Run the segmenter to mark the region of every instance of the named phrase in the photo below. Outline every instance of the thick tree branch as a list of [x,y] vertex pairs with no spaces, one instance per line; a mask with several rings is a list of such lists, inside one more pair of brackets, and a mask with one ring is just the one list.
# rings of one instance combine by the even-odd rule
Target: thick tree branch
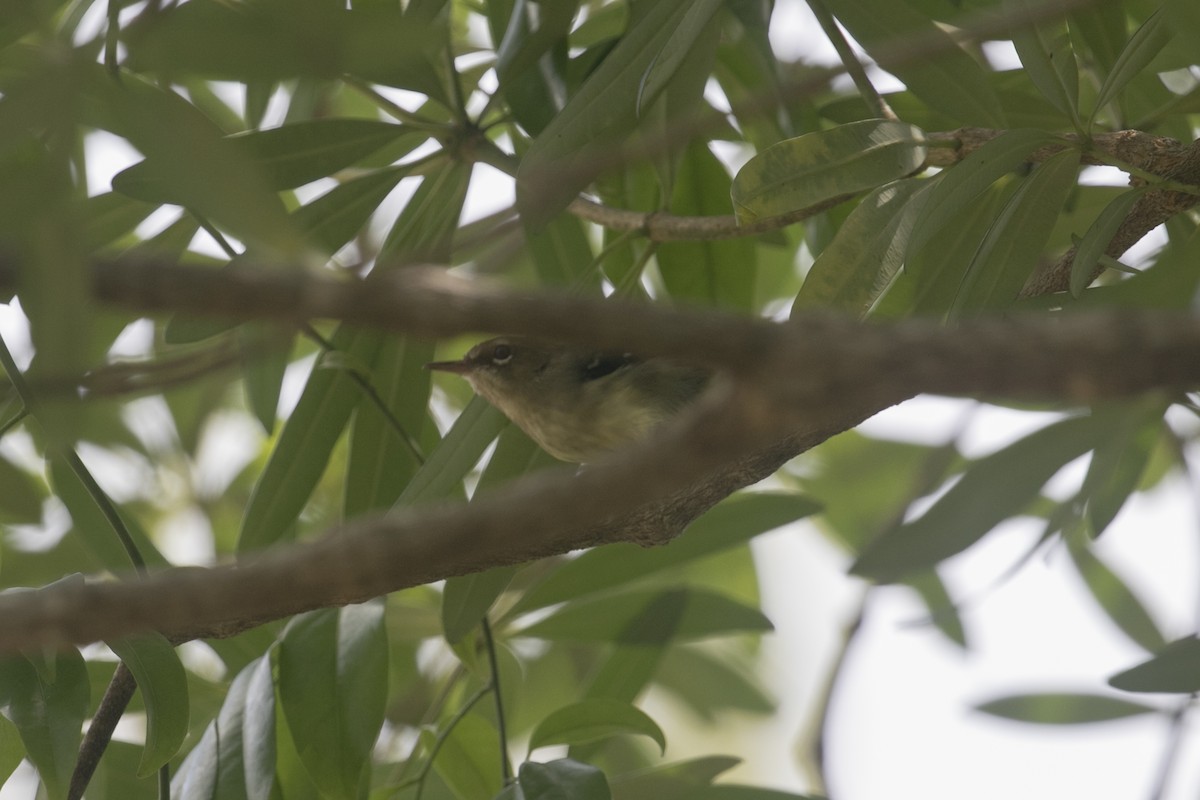
[[[918,392],[1057,400],[1073,404],[1154,389],[1176,390],[1200,384],[1200,321],[1184,316],[1102,314],[966,321],[953,328],[919,320],[872,326],[844,318],[814,317],[782,324],[719,314],[565,296],[499,291],[430,271],[407,270],[379,280],[351,283],[268,269],[215,271],[120,262],[98,272],[97,291],[108,300],[144,310],[176,308],[235,317],[331,317],[430,337],[482,330],[537,334],[707,363],[728,375],[698,407],[652,441],[574,474],[560,470],[536,474],[471,504],[353,521],[316,542],[264,554],[235,566],[167,570],[135,582],[65,585],[0,597],[0,650],[91,641],[153,627],[174,638],[235,632],[253,624],[318,607],[362,601],[404,587],[616,540],[664,540],[706,507],[756,475],[879,409]],[[639,515],[662,526],[649,538],[653,526],[628,524]]]

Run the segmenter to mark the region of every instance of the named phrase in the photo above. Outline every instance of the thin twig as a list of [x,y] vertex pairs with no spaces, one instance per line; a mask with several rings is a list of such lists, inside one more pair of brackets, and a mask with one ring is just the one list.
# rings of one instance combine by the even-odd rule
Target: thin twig
[[[383,417],[388,426],[395,432],[416,462],[423,465],[425,458],[420,445],[395,416],[370,381],[357,370],[354,364],[341,371],[354,382]],[[300,330],[319,345],[325,352],[337,352],[336,347],[308,323],[300,325]]]
[[496,713],[502,776],[504,785],[510,784],[512,777],[508,752],[506,719],[503,704],[499,668],[495,643],[489,620],[486,615],[480,621],[489,663],[490,676],[490,684],[493,692]]

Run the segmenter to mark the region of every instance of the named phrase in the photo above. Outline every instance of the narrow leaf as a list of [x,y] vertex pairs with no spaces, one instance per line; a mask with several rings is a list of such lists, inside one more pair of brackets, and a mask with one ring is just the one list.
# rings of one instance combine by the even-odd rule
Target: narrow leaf
[[30,760],[36,768],[51,798],[64,798],[77,756],[82,726],[89,703],[90,687],[83,658],[74,648],[42,657],[10,656],[0,661],[0,711],[16,728]]
[[462,479],[478,461],[488,446],[509,423],[501,413],[481,398],[475,397],[460,414],[454,424],[406,487],[396,502],[396,506],[407,506],[444,497],[461,484]]
[[1067,536],[1068,550],[1073,565],[1084,582],[1089,592],[1117,628],[1134,642],[1150,652],[1157,652],[1167,645],[1166,639],[1148,609],[1125,581],[1094,553],[1081,536]]
[[[919,3],[903,0],[881,3],[870,0],[828,0],[828,7],[853,36],[884,69],[898,77],[914,95],[930,107],[966,124],[997,128],[1007,128],[1000,103],[983,67],[953,42],[950,37]],[[912,42],[919,41],[936,55],[911,58]]]
[[617,735],[635,734],[649,737],[659,745],[661,751],[665,752],[666,744],[665,736],[654,720],[634,705],[610,699],[590,699],[556,710],[538,724],[531,735],[529,746],[530,751],[546,746],[557,744],[578,745],[601,740]]
[[1149,713],[1157,713],[1158,709],[1152,706],[1103,695],[1083,693],[1042,693],[1038,694],[1020,694],[997,698],[975,706],[976,710],[990,715],[1012,720],[1037,724],[1072,725],[1111,721]]
[[693,588],[668,591],[628,591],[614,596],[572,602],[548,617],[522,630],[520,636],[571,641],[612,641],[622,637],[621,641],[637,644],[655,644],[663,642],[662,631],[642,630],[637,633],[650,638],[633,640],[629,627],[631,622],[660,607],[665,609],[670,606],[672,597],[678,595],[685,599],[684,611],[674,635],[681,640],[694,639],[739,632],[759,632],[771,630],[771,623],[760,611],[713,592]]
[[649,549],[627,543],[619,543],[586,551],[576,558],[565,562],[521,599],[514,612],[520,613],[629,583],[669,570],[676,570],[689,563],[739,545],[756,536],[819,511],[819,506],[810,498],[789,494],[756,492],[733,495],[690,524],[684,534],[663,547]]
[[[313,369],[297,405],[279,435],[266,466],[255,485],[244,516],[237,549],[242,553],[268,546],[286,535],[308,501],[353,410],[362,398],[362,391],[342,369]],[[333,337],[334,351],[346,353],[356,361],[370,363],[380,343],[380,334],[343,327]]]
[[545,763],[527,762],[520,767],[519,784],[525,800],[611,800],[611,792],[603,772],[595,767],[568,759],[561,759]]
[[435,769],[458,800],[493,800],[502,788],[501,775],[496,755],[499,751],[499,735],[492,724],[475,713],[470,713],[461,719],[445,738],[434,762]]
[[704,29],[703,23],[721,6],[719,0],[660,0],[649,6],[567,104],[534,141],[518,170],[517,196],[523,219],[536,230],[555,216],[600,172],[614,141],[621,141],[637,125],[639,110],[650,105],[678,67],[691,44],[688,35],[698,36]]
[[1106,253],[1109,244],[1138,199],[1144,194],[1144,190],[1134,189],[1123,193],[1107,205],[1094,221],[1078,244],[1071,270],[1070,281],[1070,293],[1077,299],[1095,277],[1100,260]]
[[365,604],[312,612],[294,618],[285,630],[279,651],[279,699],[291,736],[312,780],[322,791],[335,797],[357,798],[359,782],[384,719],[387,690],[387,641],[382,600]]
[[1056,142],[1055,137],[1040,130],[1017,129],[1006,131],[980,147],[957,164],[942,171],[926,202],[921,218],[914,227],[909,246],[911,253],[922,249],[932,236],[958,217],[978,197],[1000,178],[1022,165],[1037,148]]
[[1113,67],[1106,76],[1097,96],[1093,116],[1119,94],[1130,81],[1139,76],[1167,44],[1174,32],[1170,23],[1169,15],[1161,8],[1150,15],[1147,19],[1130,38]]
[[732,181],[731,195],[739,221],[745,223],[812,206],[822,201],[880,186],[911,173],[923,163],[926,153],[924,133],[916,127],[895,121],[866,120],[804,135],[772,145],[745,164]]
[[1151,659],[1111,677],[1108,682],[1115,688],[1131,692],[1176,693],[1190,694],[1200,691],[1200,640],[1194,635],[1170,643]]
[[1054,423],[972,464],[952,487],[920,517],[868,545],[851,569],[852,573],[883,582],[894,581],[935,564],[966,549],[1002,521],[1022,512],[1037,495],[1042,486],[1064,465],[1087,452],[1095,443],[1096,425],[1090,417],[1076,417]]
[[443,594],[442,621],[445,637],[450,644],[456,644],[461,641],[478,625],[495,600],[509,584],[518,567],[514,566],[500,566],[466,576],[456,577],[448,580]]
[[1079,156],[1076,151],[1068,150],[1051,157],[1040,165],[1021,183],[989,230],[966,271],[951,309],[953,315],[985,309],[1006,307],[1015,299],[1032,272],[1069,194],[1075,185]]
[[[1056,25],[1047,23],[1028,26],[1013,32],[1012,41],[1026,73],[1040,93],[1060,111],[1069,117],[1077,130],[1083,128],[1078,113],[1078,68],[1065,24],[1060,22]],[[1034,9],[1033,0],[1005,0],[1004,7],[1018,17],[1028,17]]]
[[833,240],[821,251],[806,276],[792,309],[793,318],[813,309],[821,309],[863,316],[901,268],[910,233],[933,184],[927,181],[908,179],[894,182],[879,188],[863,199],[839,229]]
[[147,733],[138,775],[144,777],[151,774],[175,756],[187,735],[189,718],[189,700],[185,671],[173,647],[162,635],[152,632],[107,643],[129,669],[136,681],[145,706],[147,718]]
[[267,130],[246,132],[229,137],[231,142],[246,152],[263,169],[270,187],[277,190],[293,188],[330,175],[353,164],[409,132],[404,126],[368,119],[330,118],[296,122]]

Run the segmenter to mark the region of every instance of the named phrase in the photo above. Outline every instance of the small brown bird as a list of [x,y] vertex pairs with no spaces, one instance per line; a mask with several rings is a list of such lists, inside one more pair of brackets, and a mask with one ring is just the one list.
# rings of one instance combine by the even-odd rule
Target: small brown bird
[[584,463],[643,436],[698,397],[711,379],[709,370],[662,359],[640,359],[630,354],[601,353],[528,337],[499,337],[477,344],[459,361],[429,363],[427,368],[461,374],[481,396],[507,416],[547,452],[563,461]]

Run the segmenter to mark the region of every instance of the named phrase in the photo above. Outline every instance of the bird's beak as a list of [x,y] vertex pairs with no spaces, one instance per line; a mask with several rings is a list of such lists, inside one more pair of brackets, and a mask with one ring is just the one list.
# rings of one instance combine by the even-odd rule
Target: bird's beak
[[472,365],[463,359],[458,361],[453,361],[433,362],[425,364],[425,368],[430,370],[450,372],[462,375],[467,374],[472,371]]

